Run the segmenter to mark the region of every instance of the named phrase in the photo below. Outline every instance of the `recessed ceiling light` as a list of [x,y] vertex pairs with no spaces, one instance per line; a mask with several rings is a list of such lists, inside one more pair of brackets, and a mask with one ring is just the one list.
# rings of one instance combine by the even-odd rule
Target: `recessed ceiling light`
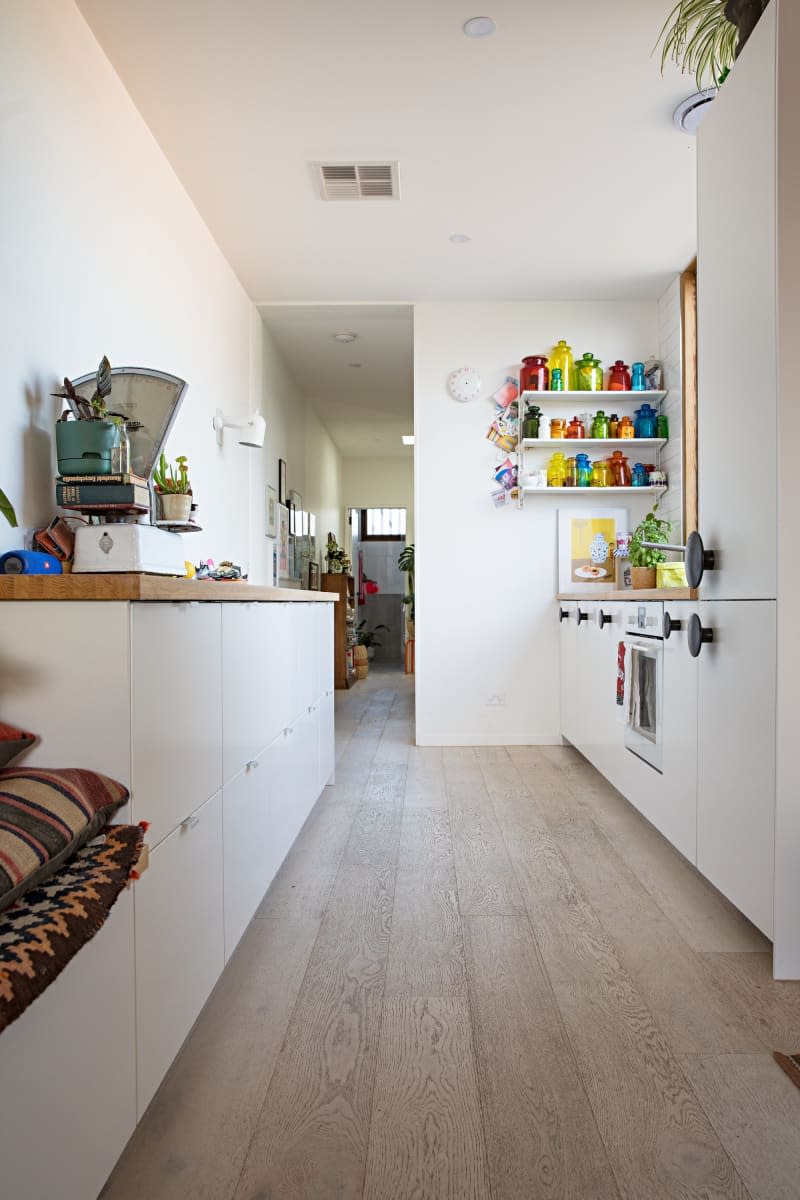
[[449,242],[456,244],[464,244],[468,243],[472,240],[470,236],[462,233],[454,233],[449,236]]
[[403,445],[410,446],[414,446],[414,434],[410,435],[402,435],[402,441]]
[[467,20],[462,27],[465,35],[472,38],[480,38],[489,36],[495,32],[496,28],[496,24],[490,17],[484,16],[478,16]]
[[352,362],[348,364],[351,368],[361,368],[363,364],[360,362]]
[[345,344],[354,342],[357,338],[357,334],[352,332],[344,332],[333,335],[333,338],[339,343]]

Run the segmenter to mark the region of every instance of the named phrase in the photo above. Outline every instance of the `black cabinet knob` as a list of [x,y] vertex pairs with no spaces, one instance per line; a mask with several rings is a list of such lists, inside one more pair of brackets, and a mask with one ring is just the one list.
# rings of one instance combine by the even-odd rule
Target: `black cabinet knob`
[[578,606],[576,615],[578,627],[584,621],[588,620],[588,612],[582,612]]
[[688,626],[688,643],[691,656],[696,658],[700,653],[703,644],[713,643],[714,639],[714,633],[711,628],[703,627],[700,618],[697,614],[693,614],[690,618]]
[[688,536],[685,554],[685,564],[687,581],[690,587],[694,589],[699,587],[705,571],[716,569],[716,555],[714,551],[705,549],[701,536],[695,531]]
[[559,621],[560,623],[569,617],[569,611],[564,609],[560,607],[559,610]]
[[606,613],[600,608],[598,616],[598,622],[600,629],[604,628],[606,624],[612,623],[613,619],[611,615]]
[[669,638],[672,632],[679,631],[683,628],[683,621],[673,619],[669,613],[665,611],[663,621],[663,636],[665,640]]

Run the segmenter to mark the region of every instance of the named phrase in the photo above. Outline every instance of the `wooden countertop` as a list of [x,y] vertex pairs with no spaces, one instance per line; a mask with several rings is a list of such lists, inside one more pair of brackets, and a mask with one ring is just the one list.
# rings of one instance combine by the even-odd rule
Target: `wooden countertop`
[[129,601],[190,601],[309,602],[331,603],[339,601],[336,593],[256,585],[243,581],[195,580],[165,576],[130,573],[81,573],[56,576],[21,575],[17,576],[0,576],[0,600]]
[[590,592],[573,593],[567,592],[557,594],[557,601],[624,601],[635,602],[670,600],[696,600],[698,596],[697,591],[686,587],[675,587],[671,588],[639,589],[598,590]]

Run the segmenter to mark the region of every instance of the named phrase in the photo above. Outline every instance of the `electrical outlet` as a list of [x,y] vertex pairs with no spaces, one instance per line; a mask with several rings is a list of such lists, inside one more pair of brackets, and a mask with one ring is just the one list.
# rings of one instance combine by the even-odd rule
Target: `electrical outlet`
[[486,706],[493,707],[504,707],[506,704],[506,697],[505,693],[492,693],[487,699]]

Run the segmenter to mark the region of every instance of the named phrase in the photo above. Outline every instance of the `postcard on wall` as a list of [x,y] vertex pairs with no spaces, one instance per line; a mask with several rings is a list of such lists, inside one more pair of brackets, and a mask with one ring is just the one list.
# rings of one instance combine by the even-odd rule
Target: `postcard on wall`
[[287,506],[279,503],[277,506],[278,518],[278,569],[279,579],[285,579],[290,577],[289,547],[289,510]]
[[277,494],[276,489],[267,484],[266,491],[266,536],[275,538],[277,529]]
[[601,508],[578,510],[571,507],[558,511],[558,592],[588,592],[616,588],[616,564],[615,553],[618,537],[628,532],[630,525],[629,510],[619,508]]

